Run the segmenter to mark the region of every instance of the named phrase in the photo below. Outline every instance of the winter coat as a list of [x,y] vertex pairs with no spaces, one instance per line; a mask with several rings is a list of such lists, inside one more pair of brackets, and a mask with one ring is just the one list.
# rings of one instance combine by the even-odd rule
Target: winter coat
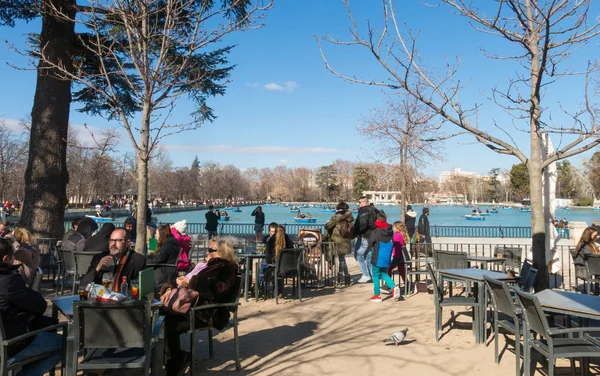
[[35,275],[40,264],[40,259],[41,259],[39,247],[35,244],[31,244],[19,243],[18,241],[14,240],[12,245],[14,250],[14,265],[19,266],[17,270],[24,280],[29,286],[32,286]]
[[109,240],[111,233],[115,230],[115,225],[111,223],[104,223],[101,229],[95,234],[88,239],[85,243],[84,247],[84,251],[92,253],[98,253],[105,252],[109,251]]
[[208,231],[216,231],[218,230],[219,218],[216,213],[210,211],[205,214],[206,222],[205,229]]
[[[265,262],[268,264],[274,264],[275,260],[275,251],[276,239],[276,235],[272,235],[274,236],[267,237],[266,243],[265,258]],[[285,233],[285,245],[286,249],[294,247],[294,244],[290,237]]]
[[385,268],[390,267],[393,248],[393,226],[387,223],[379,220],[375,224],[376,228],[372,232],[369,241],[369,245],[373,250],[371,262],[373,266]]
[[76,232],[82,235],[85,239],[89,239],[92,235],[98,228],[98,226],[96,222],[92,219],[88,217],[83,217],[85,218],[82,218],[77,228]]
[[[138,280],[140,271],[146,269],[146,257],[133,251],[129,251],[127,257],[127,261],[123,268],[121,275],[127,277],[127,281]],[[80,282],[80,286],[85,286],[90,283],[102,284],[102,278],[104,271],[97,272],[96,268],[103,257],[110,255],[109,251],[97,254],[93,257],[87,272]],[[115,273],[115,268],[118,268],[118,264],[113,267],[109,267],[108,271]]]
[[[238,267],[235,263],[219,258],[211,258],[207,263],[206,268],[201,271],[190,279],[189,288],[196,290],[199,294],[197,306],[219,303],[224,303],[231,302],[234,297],[235,284],[238,272]],[[203,310],[196,312],[196,318],[210,326],[215,328],[221,330],[228,324],[230,312],[228,308],[224,307]]]
[[[20,274],[15,271],[15,266],[4,263],[0,263],[0,315],[6,336],[5,340],[13,338],[28,332],[27,322],[31,315],[38,316],[42,316],[47,307],[47,303],[41,294],[28,287]],[[24,347],[34,339],[30,338],[26,344],[21,343],[13,345],[9,347],[9,355]]]
[[419,219],[418,226],[418,232],[420,236],[425,236],[428,241],[427,241],[429,244],[430,236],[430,227],[429,223],[428,216],[424,214],[422,214]]
[[179,246],[182,249],[180,257],[177,263],[177,270],[187,270],[190,264],[189,257],[189,252],[191,243],[191,239],[189,235],[183,235],[179,233],[175,227],[171,227],[171,232],[174,238],[176,239]]
[[372,231],[375,227],[374,223],[376,219],[376,211],[374,207],[364,206],[359,208],[358,214],[354,226],[355,232],[355,236],[369,239]]
[[416,218],[417,214],[414,210],[410,210],[405,213],[404,222],[407,229],[408,234],[412,239],[412,237],[415,232],[416,226],[415,227],[416,222]]
[[265,216],[264,212],[261,211],[260,213],[256,210],[258,209],[254,209],[250,216],[255,216],[255,224],[260,224],[264,225],[265,223]]
[[335,251],[336,249],[336,254],[341,255],[339,254],[345,255],[351,253],[351,239],[342,237],[340,233],[340,222],[349,222],[351,225],[354,220],[351,209],[344,211],[338,211],[325,225],[325,229],[329,235],[329,241],[336,243]]
[[[155,256],[149,256],[147,259],[149,264],[162,264],[177,265],[180,248],[178,243],[174,236],[169,236],[163,243]],[[165,284],[174,281],[177,276],[177,272],[176,267],[166,266],[157,266],[154,275],[156,289],[158,290]]]

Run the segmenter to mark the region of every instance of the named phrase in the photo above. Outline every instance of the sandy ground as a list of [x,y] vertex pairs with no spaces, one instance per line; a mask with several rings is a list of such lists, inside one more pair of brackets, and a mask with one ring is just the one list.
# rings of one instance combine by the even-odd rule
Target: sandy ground
[[[453,307],[456,319],[452,321],[451,309],[444,309],[442,339],[436,344],[434,337],[434,307],[432,295],[421,293],[402,301],[385,300],[378,304],[369,302],[372,292],[372,283],[341,288],[303,289],[303,303],[289,298],[277,306],[273,299],[257,302],[252,299],[240,307],[239,334],[242,372],[234,373],[233,330],[228,330],[215,337],[215,357],[209,360],[205,333],[198,334],[197,339],[202,340],[194,360],[199,374],[293,375],[390,375],[396,373],[418,375],[479,375],[494,376],[515,374],[515,359],[512,336],[509,336],[509,347],[502,353],[501,364],[494,364],[493,334],[489,337],[486,345],[475,345],[471,327],[471,315],[463,313],[462,307]],[[404,326],[410,330],[402,346],[387,346],[381,341]],[[570,374],[569,364],[561,362],[556,375]],[[354,275],[358,275],[358,265],[349,257],[349,264]],[[538,362],[536,375],[545,375],[542,365]],[[504,335],[500,334],[500,352],[505,346]],[[592,374],[598,371],[597,362],[592,367]]]
[[[274,299],[243,302],[239,310],[239,335],[242,372],[235,372],[233,330],[228,329],[214,337],[215,357],[209,360],[206,331],[195,335],[199,343],[195,357],[196,374],[251,375],[389,375],[395,374],[418,375],[473,375],[498,376],[515,374],[515,358],[512,336],[508,336],[509,344],[506,348],[505,336],[500,334],[501,363],[495,365],[493,334],[489,336],[486,344],[476,345],[471,329],[471,316],[461,307],[448,308],[443,311],[443,328],[440,341],[436,343],[434,337],[434,311],[433,296],[425,293],[416,294],[403,301],[394,301],[389,297],[381,303],[371,303],[372,284],[355,284],[349,287],[337,288],[303,289],[303,303],[291,298],[291,287],[286,287],[287,297],[276,306]],[[383,340],[393,333],[405,327],[409,329],[406,340],[399,346],[385,346]],[[561,360],[558,364],[557,375],[570,375],[569,363]],[[359,267],[350,256],[348,260],[351,273],[358,279]],[[546,368],[539,362],[535,363],[536,375],[547,375]],[[591,374],[600,375],[599,361],[592,361]],[[185,336],[182,346],[187,347]]]

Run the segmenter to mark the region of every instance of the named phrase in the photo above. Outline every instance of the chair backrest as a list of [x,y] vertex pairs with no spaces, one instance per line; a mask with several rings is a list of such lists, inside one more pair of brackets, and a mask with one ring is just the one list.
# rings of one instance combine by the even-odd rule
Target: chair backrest
[[39,291],[40,286],[43,273],[42,269],[39,267],[38,267],[35,273],[35,274],[31,288],[35,291]]
[[278,258],[277,260],[279,273],[285,273],[289,271],[298,271],[301,258],[302,254],[302,249],[298,248],[292,248],[290,249],[281,249],[278,254]]
[[443,269],[458,269],[467,268],[467,254],[464,252],[460,252],[446,251],[436,250],[434,254],[434,258],[436,262],[437,268],[438,270]]
[[64,250],[61,248],[59,248],[60,259],[63,261],[64,270],[71,273],[75,273],[76,271],[76,264],[75,257],[73,254],[73,252]]
[[193,242],[200,242],[201,240],[201,234],[189,234],[190,236],[190,240]]
[[242,282],[242,278],[241,274],[238,274],[235,281],[233,293],[231,302],[237,304],[233,307],[229,307],[229,311],[233,313],[233,312],[237,311],[238,307],[239,300],[241,293]]
[[152,329],[151,322],[151,301],[131,301],[115,303],[85,302],[73,302],[74,323],[77,338],[76,343],[79,350],[93,348],[142,348],[149,349]]
[[524,318],[529,329],[542,336],[548,338],[547,334],[549,327],[545,314],[539,303],[538,298],[534,295],[523,291],[515,286],[514,290],[516,293],[524,313]]
[[536,278],[538,270],[537,268],[531,267],[530,268],[528,272],[524,283],[522,287],[522,289],[526,292],[531,292],[533,288]]
[[505,264],[504,264],[507,269],[517,269],[522,266],[521,257],[522,251],[521,247],[501,246],[495,247],[494,257],[501,257],[505,259]]
[[437,280],[436,275],[431,264],[432,263],[426,263],[426,267],[432,281],[434,294],[434,300],[435,302],[439,302],[443,296],[442,292],[439,288]]
[[587,258],[586,262],[588,274],[589,276],[600,275],[600,255],[591,255]]
[[96,253],[84,252],[75,251],[71,253],[73,254],[75,261],[75,270],[77,276],[82,276],[86,274],[91,264],[92,260]]
[[484,275],[483,277],[485,281],[487,287],[491,293],[494,308],[497,312],[501,312],[511,316],[511,317],[515,317],[515,306],[511,295],[506,283],[500,281],[489,277]]
[[519,273],[519,283],[522,287],[524,285],[532,265],[531,261],[527,259],[525,259],[521,267],[521,269]]

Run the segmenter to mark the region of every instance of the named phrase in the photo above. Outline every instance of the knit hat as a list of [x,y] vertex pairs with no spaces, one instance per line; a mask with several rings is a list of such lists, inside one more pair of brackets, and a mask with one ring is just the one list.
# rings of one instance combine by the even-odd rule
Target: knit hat
[[187,224],[186,220],[182,220],[173,224],[173,227],[182,235],[187,235]]

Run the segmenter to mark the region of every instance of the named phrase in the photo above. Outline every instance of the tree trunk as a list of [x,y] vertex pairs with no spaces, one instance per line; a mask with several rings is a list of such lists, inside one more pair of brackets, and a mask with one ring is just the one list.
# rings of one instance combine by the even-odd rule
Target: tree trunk
[[[53,77],[53,70],[48,68],[48,64],[40,61],[38,67],[37,81],[31,117],[30,144],[27,167],[25,173],[25,190],[23,208],[19,225],[28,228],[38,237],[47,237],[60,238],[64,233],[64,208],[67,203],[66,188],[69,179],[66,162],[66,154],[69,116],[71,97],[70,82]],[[42,30],[40,36],[40,43],[44,48],[44,53],[49,60],[68,68],[72,66],[71,56],[75,38],[74,23],[53,16],[48,5],[46,11],[42,13]],[[71,18],[75,18],[74,0],[52,0],[51,3]]]
[[135,251],[141,254],[145,254],[146,250],[146,233],[147,229],[146,224],[147,208],[148,176],[148,159],[138,155],[137,173],[138,175],[138,199],[136,227],[136,242]]

